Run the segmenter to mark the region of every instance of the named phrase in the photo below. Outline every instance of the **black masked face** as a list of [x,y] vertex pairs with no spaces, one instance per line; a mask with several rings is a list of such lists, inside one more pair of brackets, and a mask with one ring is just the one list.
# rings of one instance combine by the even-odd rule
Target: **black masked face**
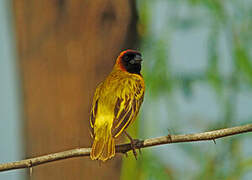
[[137,52],[126,52],[122,57],[122,63],[125,68],[127,71],[127,72],[136,74],[140,74],[141,68],[141,64],[142,58],[140,53],[136,51]]

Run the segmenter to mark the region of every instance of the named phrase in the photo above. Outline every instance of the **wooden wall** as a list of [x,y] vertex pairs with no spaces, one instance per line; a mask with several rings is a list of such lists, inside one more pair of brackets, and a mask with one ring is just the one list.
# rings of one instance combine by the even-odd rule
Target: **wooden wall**
[[[18,41],[19,60],[21,71],[22,85],[24,93],[24,100],[26,143],[26,147],[27,157],[33,157],[49,153],[61,151],[79,147],[88,147],[92,144],[88,129],[89,123],[89,111],[92,98],[96,85],[110,72],[116,57],[123,48],[133,47],[136,40],[136,12],[134,0],[38,0],[14,0],[13,6],[15,14],[16,25],[16,33]],[[51,180],[59,179],[63,180],[94,179],[119,179],[120,175],[121,160],[121,156],[117,154],[116,158],[104,164],[92,161],[87,157],[71,159],[55,162],[33,168],[32,180]]]

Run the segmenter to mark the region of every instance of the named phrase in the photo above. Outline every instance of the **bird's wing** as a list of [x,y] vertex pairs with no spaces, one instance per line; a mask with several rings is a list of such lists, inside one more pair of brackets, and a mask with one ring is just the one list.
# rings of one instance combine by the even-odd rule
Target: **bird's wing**
[[100,83],[97,87],[93,98],[92,107],[90,115],[90,120],[91,132],[91,136],[94,137],[94,128],[95,120],[97,112],[98,104],[99,94],[100,88],[101,90],[102,83]]
[[129,124],[133,122],[135,119],[139,111],[141,105],[143,101],[144,93],[144,88],[141,82],[139,80],[132,89],[132,91],[128,91],[131,93],[125,93],[125,96],[123,97],[118,97],[115,105],[114,112],[114,119],[112,129],[112,136],[115,137],[119,136],[123,131],[125,129],[129,126]]

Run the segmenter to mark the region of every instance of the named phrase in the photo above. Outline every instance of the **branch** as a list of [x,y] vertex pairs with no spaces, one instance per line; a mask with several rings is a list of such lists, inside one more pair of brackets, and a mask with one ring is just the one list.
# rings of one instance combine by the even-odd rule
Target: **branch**
[[[247,125],[239,126],[235,127],[217,130],[207,132],[191,134],[179,135],[171,135],[148,139],[141,141],[137,144],[137,148],[143,148],[147,147],[174,143],[185,142],[202,141],[213,140],[227,136],[231,136],[233,135],[240,134],[248,132],[252,132],[252,123]],[[38,165],[43,164],[54,161],[71,158],[75,157],[86,156],[90,155],[91,148],[78,148],[75,149],[46,155],[28,159],[14,162],[0,164],[0,171],[4,171],[25,168],[30,168]],[[131,150],[131,144],[127,143],[128,144],[121,144],[116,146],[116,153],[125,153]]]

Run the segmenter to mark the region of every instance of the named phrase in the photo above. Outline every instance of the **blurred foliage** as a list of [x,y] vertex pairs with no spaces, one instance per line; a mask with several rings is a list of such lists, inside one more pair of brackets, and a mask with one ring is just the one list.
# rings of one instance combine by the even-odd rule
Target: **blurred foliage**
[[[246,123],[252,122],[252,114],[245,119],[241,119],[237,114],[239,97],[243,93],[251,93],[252,85],[252,2],[248,0],[235,1],[235,0],[226,1],[214,0],[159,0],[155,1],[145,0],[137,0],[139,16],[138,29],[141,40],[141,50],[144,56],[144,76],[146,83],[146,95],[145,99],[144,112],[153,111],[158,108],[167,108],[169,116],[165,118],[157,113],[153,112],[153,117],[144,116],[145,120],[136,122],[136,127],[130,131],[135,132],[136,137],[145,138],[153,136],[148,129],[146,124],[153,123],[149,126],[159,134],[160,130],[158,125],[163,123],[161,119],[168,119],[166,123],[167,127],[171,128],[177,133],[183,133],[182,126],[195,128],[199,131],[204,131]],[[216,145],[202,144],[204,145],[186,144],[175,145],[179,152],[176,152],[178,162],[183,154],[192,162],[193,171],[185,170],[191,168],[186,161],[179,164],[179,168],[174,166],[173,162],[164,156],[161,152],[152,150],[145,150],[136,162],[132,155],[128,158],[124,158],[122,174],[122,179],[199,179],[251,179],[252,177],[247,178],[247,173],[251,172],[252,168],[252,155],[244,152],[251,152],[252,146],[247,143],[246,138],[252,138],[251,133],[246,135],[218,140]],[[205,47],[200,47],[205,51],[206,65],[192,71],[183,71],[173,65],[176,60],[172,55],[172,48],[176,32],[194,33],[198,29],[205,29],[206,37]],[[182,93],[185,102],[191,102],[195,101],[196,87],[201,85],[208,88],[210,92],[212,91],[215,97],[215,101],[219,108],[220,113],[213,120],[209,121],[207,116],[203,114],[199,117],[199,121],[187,119],[185,121],[180,118],[178,103],[178,94]],[[159,102],[164,98],[166,103],[160,104],[160,107],[148,107],[149,103]],[[190,58],[186,64],[190,66]],[[251,108],[246,107],[249,114]],[[167,153],[170,152],[167,146]],[[184,49],[180,49],[182,54]],[[171,115],[173,119],[169,118]]]

